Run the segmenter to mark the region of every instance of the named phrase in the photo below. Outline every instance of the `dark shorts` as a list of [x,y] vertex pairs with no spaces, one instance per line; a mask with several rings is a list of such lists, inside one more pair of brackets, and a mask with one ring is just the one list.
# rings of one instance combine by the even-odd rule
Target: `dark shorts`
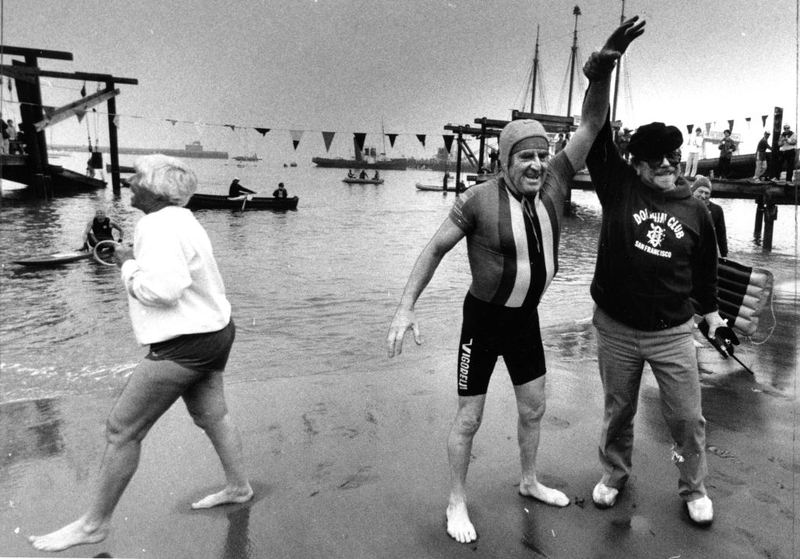
[[172,339],[150,345],[150,351],[145,358],[154,361],[169,360],[189,369],[202,372],[211,372],[224,371],[235,336],[235,326],[232,319],[227,326],[216,332],[183,335]]
[[485,395],[498,357],[503,357],[513,385],[519,386],[546,374],[546,367],[537,309],[510,308],[483,302],[468,292],[464,302],[463,322],[458,355],[457,380],[459,396]]

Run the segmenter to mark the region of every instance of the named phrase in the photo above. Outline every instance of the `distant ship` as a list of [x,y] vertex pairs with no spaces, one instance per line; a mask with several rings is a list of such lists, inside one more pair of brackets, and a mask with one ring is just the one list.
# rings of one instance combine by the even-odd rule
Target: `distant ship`
[[[184,150],[174,149],[150,148],[134,148],[118,147],[118,153],[139,155],[154,154],[158,153],[170,156],[188,158],[229,159],[228,153],[223,151],[206,151],[199,140],[186,145]],[[69,152],[86,152],[86,146],[56,145],[50,147],[51,150],[61,150]],[[111,152],[109,146],[98,146],[94,150],[105,153]]]
[[248,162],[256,162],[262,160],[255,153],[251,156],[234,156],[233,159],[237,161]]
[[356,139],[354,138],[355,159],[313,157],[311,161],[319,167],[336,168],[349,168],[366,169],[389,170],[405,170],[407,167],[407,158],[387,158],[383,155],[379,156],[376,153],[376,148],[368,148],[363,152],[358,146]]

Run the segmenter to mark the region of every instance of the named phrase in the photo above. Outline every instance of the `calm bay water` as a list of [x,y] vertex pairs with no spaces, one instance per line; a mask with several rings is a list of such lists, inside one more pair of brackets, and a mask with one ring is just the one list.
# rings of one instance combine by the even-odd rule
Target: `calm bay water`
[[[201,192],[225,193],[230,180],[237,175],[244,185],[268,196],[281,180],[292,195],[300,196],[299,210],[282,213],[206,211],[195,214],[211,238],[233,307],[238,336],[228,367],[228,382],[247,382],[282,376],[315,375],[373,367],[377,372],[386,363],[384,340],[388,325],[416,257],[448,212],[455,195],[416,191],[415,182],[436,183],[441,174],[423,170],[385,171],[385,184],[348,186],[340,180],[347,171],[317,168],[306,162],[295,168],[267,162],[238,164],[217,160],[188,160],[198,174]],[[116,391],[146,351],[134,341],[118,271],[87,260],[49,269],[24,268],[10,261],[35,253],[67,250],[80,246],[81,232],[97,207],[104,207],[123,227],[129,241],[141,213],[129,207],[129,189],[115,196],[111,189],[47,201],[3,201],[0,215],[0,403],[68,394]],[[593,193],[574,192],[578,215],[565,220],[560,251],[561,269],[539,309],[547,346],[560,359],[586,358],[592,304],[589,292],[601,211]],[[797,276],[796,215],[793,207],[780,207],[773,253],[764,253],[752,240],[754,209],[752,202],[721,200],[728,224],[731,258],[770,269],[776,276],[776,304],[785,306],[782,320],[797,320]],[[426,342],[447,351],[454,351],[463,297],[470,282],[465,243],[460,243],[445,260],[417,306]],[[79,168],[83,154],[61,164]],[[133,159],[122,156],[122,165],[130,165]]]

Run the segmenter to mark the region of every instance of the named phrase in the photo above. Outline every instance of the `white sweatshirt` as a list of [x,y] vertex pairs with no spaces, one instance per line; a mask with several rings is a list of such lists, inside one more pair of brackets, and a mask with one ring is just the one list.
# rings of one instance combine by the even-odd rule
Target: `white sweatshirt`
[[216,263],[208,235],[190,211],[181,207],[170,206],[144,216],[136,226],[134,237],[134,259],[126,261],[121,268],[121,275],[128,294],[130,315],[136,340],[144,346],[186,334],[214,332],[227,326],[231,315],[231,307],[225,295],[225,288]]

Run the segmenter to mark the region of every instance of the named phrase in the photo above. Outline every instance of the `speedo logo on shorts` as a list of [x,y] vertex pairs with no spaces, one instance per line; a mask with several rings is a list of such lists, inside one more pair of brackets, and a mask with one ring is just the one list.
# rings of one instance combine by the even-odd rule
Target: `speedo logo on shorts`
[[462,345],[459,365],[458,386],[459,390],[467,390],[469,369],[471,357],[471,348],[473,341],[471,338],[470,341]]

